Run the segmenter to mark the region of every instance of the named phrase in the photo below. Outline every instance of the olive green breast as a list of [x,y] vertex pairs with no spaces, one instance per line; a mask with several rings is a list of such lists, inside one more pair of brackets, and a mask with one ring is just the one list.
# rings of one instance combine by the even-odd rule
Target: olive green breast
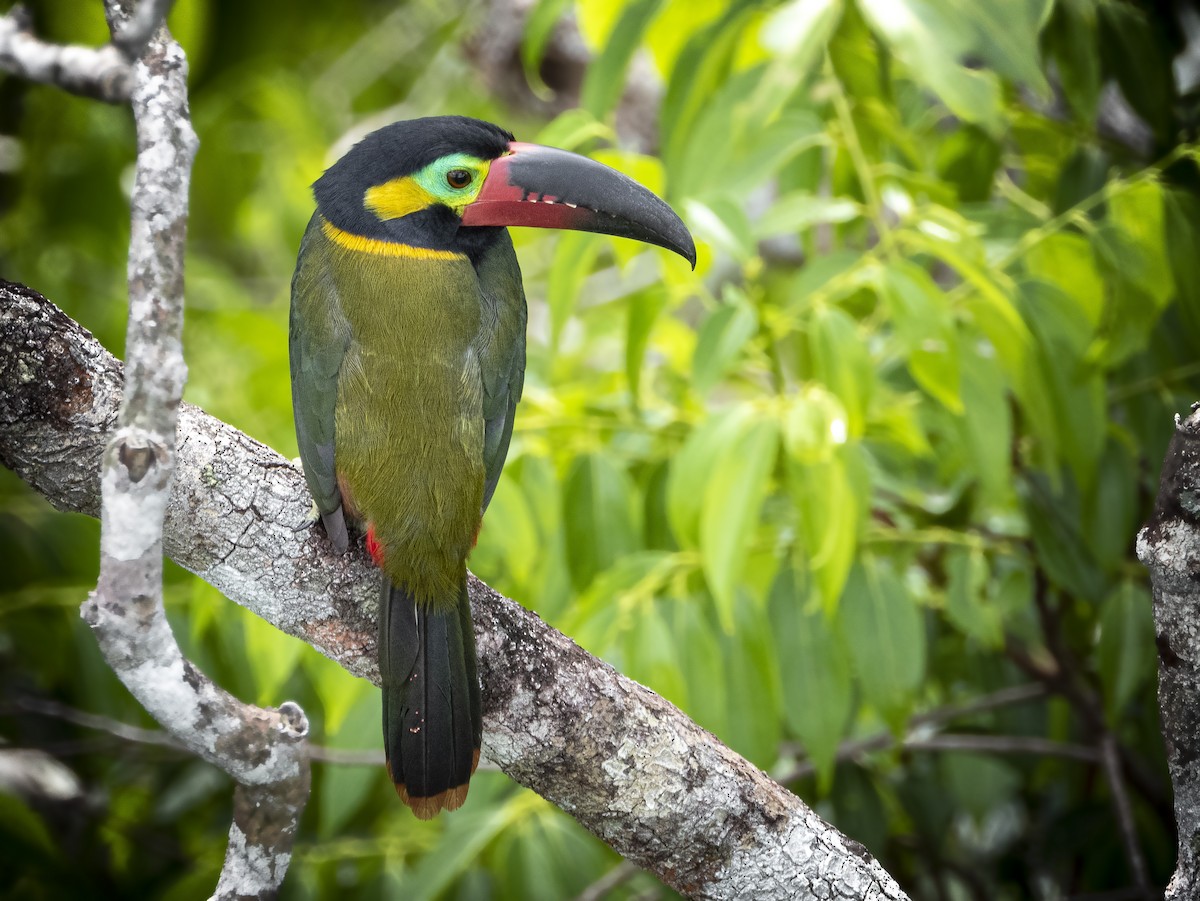
[[475,270],[465,257],[387,254],[347,249],[324,239],[333,286],[350,332],[337,383],[335,463],[339,486],[351,514],[371,526],[383,551],[384,568],[395,584],[405,587],[420,601],[450,605],[456,602],[462,574],[480,522],[485,473],[481,375],[473,344],[480,330],[481,294]]

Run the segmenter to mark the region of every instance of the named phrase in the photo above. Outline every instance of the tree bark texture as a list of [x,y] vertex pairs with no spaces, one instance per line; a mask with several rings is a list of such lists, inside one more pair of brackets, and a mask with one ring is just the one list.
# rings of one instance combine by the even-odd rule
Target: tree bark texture
[[1171,779],[1174,789],[1174,806],[1179,838],[1177,868],[1166,892],[1166,901],[1193,901],[1200,896],[1197,868],[1200,863],[1200,654],[1200,405],[1196,405],[1185,419],[1176,418],[1176,429],[1163,464],[1154,514],[1138,536],[1137,555],[1151,572],[1159,669],[1159,705]]
[[[565,810],[616,850],[689,897],[708,899],[903,899],[907,897],[867,851],[821,820],[799,800],[655,694],[593,657],[519,605],[472,578],[470,588],[484,692],[484,754],[511,776]],[[180,410],[176,475],[165,516],[164,549],[172,558],[275,626],[307,642],[357,675],[379,681],[374,657],[377,602],[372,567],[361,547],[339,558],[309,518],[310,500],[299,469],[272,450],[186,403]],[[96,475],[120,399],[121,366],[84,330],[32,290],[0,283],[0,459],[62,510],[97,511]]]

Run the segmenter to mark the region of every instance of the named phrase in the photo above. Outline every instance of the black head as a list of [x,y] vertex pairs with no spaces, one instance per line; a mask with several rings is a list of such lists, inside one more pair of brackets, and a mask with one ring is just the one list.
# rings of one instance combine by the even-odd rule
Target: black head
[[398,122],[366,136],[313,185],[319,212],[334,228],[350,235],[442,251],[461,252],[474,260],[500,236],[499,228],[515,225],[590,231],[635,239],[674,250],[695,266],[696,250],[686,226],[664,201],[620,172],[587,158],[557,149],[515,142],[509,132],[488,123],[464,117],[437,117]]
[[[450,195],[453,189],[439,179],[429,194],[410,204],[413,209],[373,211],[367,195],[371,190],[404,194],[419,187],[410,179],[440,160],[471,160],[490,161],[504,154],[514,136],[497,125],[458,115],[399,121],[366,135],[312,185],[319,213],[336,227],[351,234],[434,249],[472,252],[474,245],[495,235],[496,229],[469,229],[459,234],[461,209]],[[468,203],[473,195],[462,199]]]

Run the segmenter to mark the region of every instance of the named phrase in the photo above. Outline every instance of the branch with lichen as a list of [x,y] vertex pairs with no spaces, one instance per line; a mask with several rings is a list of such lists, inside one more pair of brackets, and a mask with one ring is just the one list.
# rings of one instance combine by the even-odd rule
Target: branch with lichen
[[[470,584],[484,702],[484,755],[503,771],[560,807],[621,854],[687,896],[705,899],[822,897],[897,901],[907,897],[867,851],[820,819],[804,803],[651,691],[618,673],[525,609],[472,577]],[[186,403],[180,411],[175,476],[165,514],[164,550],[170,557],[279,629],[304,640],[354,674],[379,682],[375,658],[376,574],[363,549],[339,557],[308,517],[311,501],[301,474],[288,459]],[[95,478],[121,399],[121,367],[89,334],[33,291],[0,283],[0,459],[59,508],[94,514],[98,508]]]
[[1185,418],[1176,417],[1176,429],[1164,461],[1154,513],[1137,538],[1137,554],[1151,572],[1159,669],[1159,706],[1171,779],[1174,789],[1174,806],[1179,838],[1177,868],[1165,894],[1167,901],[1194,899],[1200,889],[1200,773],[1194,763],[1200,752],[1200,634],[1196,626],[1200,619],[1200,496],[1200,404]]
[[[115,43],[94,53],[89,64],[121,57],[106,70],[92,72],[89,84],[111,99],[127,93],[134,114],[138,146],[128,267],[129,311],[121,401],[112,432],[108,434],[99,469],[101,536],[99,581],[82,610],[108,664],[140,703],[186,748],[230,773],[238,783],[225,863],[215,898],[273,897],[286,874],[296,827],[309,793],[309,766],[306,749],[307,721],[296,704],[268,711],[242,703],[214,684],[183,657],[167,622],[162,602],[163,524],[174,478],[178,411],[186,373],[182,352],[183,267],[190,173],[198,142],[189,119],[185,55],[160,24],[169,3],[146,0],[131,17],[115,1],[107,5]],[[61,85],[68,70],[77,86],[82,72],[63,65],[63,59],[83,59],[82,52],[42,45],[37,49],[58,59],[40,74]],[[35,42],[25,31],[15,31],[12,14],[4,22],[17,46],[29,49]]]

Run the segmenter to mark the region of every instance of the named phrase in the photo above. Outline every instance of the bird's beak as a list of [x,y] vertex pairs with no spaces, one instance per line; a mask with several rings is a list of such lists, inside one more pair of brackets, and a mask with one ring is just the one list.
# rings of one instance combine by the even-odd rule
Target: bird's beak
[[588,158],[551,147],[515,142],[508,145],[508,152],[493,161],[476,199],[463,208],[462,221],[463,226],[525,226],[588,231],[630,238],[670,249],[687,259],[694,270],[696,259],[695,244],[685,225],[667,203],[636,182],[616,170]]

